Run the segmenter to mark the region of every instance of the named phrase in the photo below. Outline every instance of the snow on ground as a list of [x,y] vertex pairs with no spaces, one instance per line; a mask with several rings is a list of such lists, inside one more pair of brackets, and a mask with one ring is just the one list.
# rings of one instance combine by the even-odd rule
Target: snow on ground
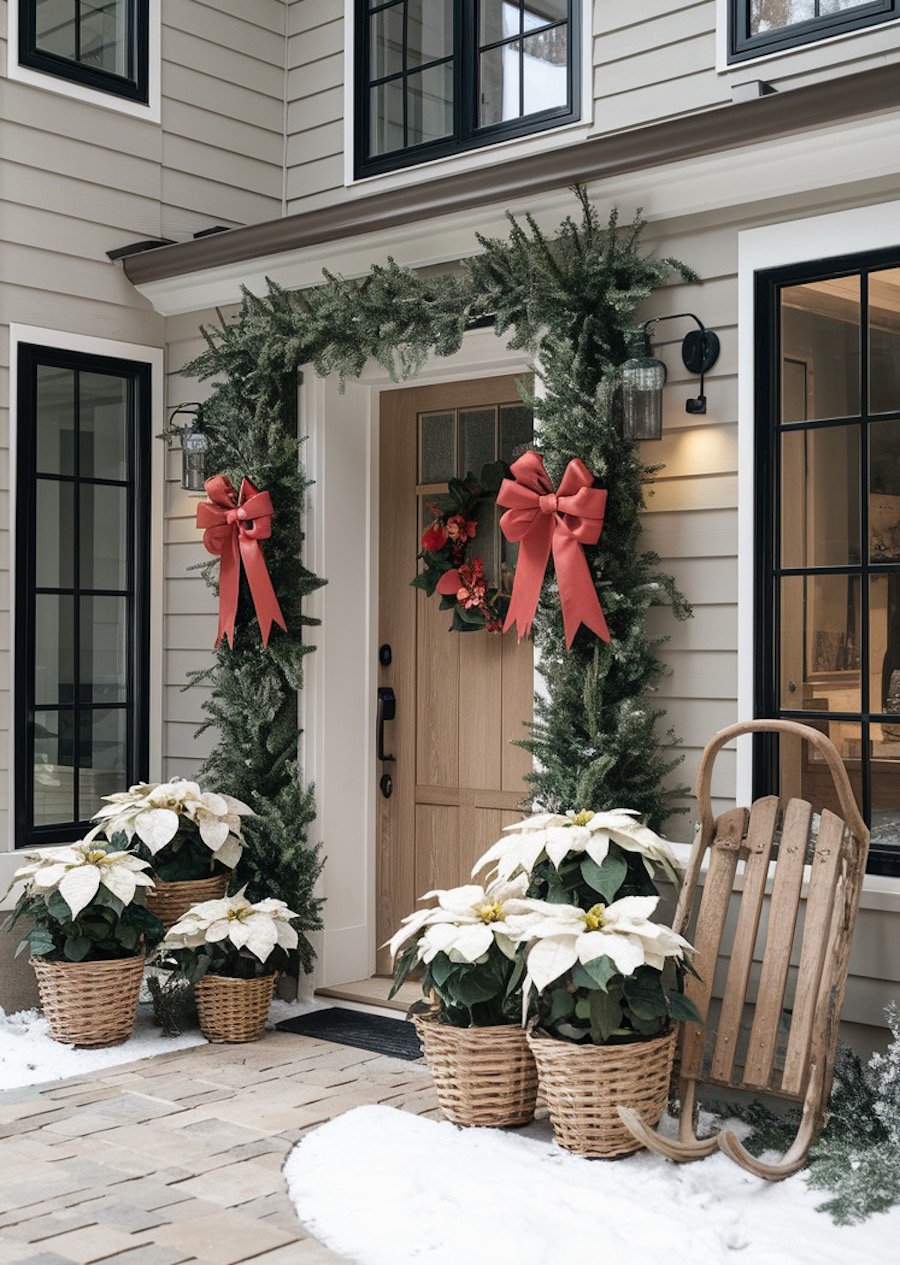
[[176,1038],[162,1037],[159,1029],[153,1025],[150,1007],[141,1005],[138,1010],[134,1036],[120,1045],[87,1049],[80,1049],[54,1041],[48,1034],[48,1021],[37,1010],[21,1011],[7,1017],[0,1008],[0,1090],[36,1085],[102,1069],[107,1067],[205,1043],[205,1039],[198,1030],[190,1031]]
[[305,1136],[286,1161],[285,1174],[299,1218],[332,1249],[363,1265],[459,1265],[472,1260],[497,1265],[560,1265],[581,1259],[634,1265],[897,1265],[900,1236],[900,1207],[853,1227],[835,1227],[829,1216],[814,1209],[827,1196],[807,1189],[803,1173],[780,1183],[768,1183],[748,1174],[721,1153],[693,1164],[675,1165],[645,1152],[615,1161],[588,1161],[564,1152],[552,1142],[549,1123],[540,1121],[523,1130],[461,1129],[384,1106],[365,1106],[350,1111]]
[[[49,1022],[36,1010],[21,1011],[9,1016],[0,1007],[0,1091],[26,1086],[33,1086],[206,1043],[198,1028],[194,1028],[175,1038],[167,1037],[153,1024],[151,1006],[143,1003],[138,1008],[134,1036],[120,1045],[90,1049],[80,1049],[54,1041],[48,1034]],[[323,1004],[310,1000],[287,1002],[276,999],[272,1003],[267,1028],[291,1016],[322,1008]]]

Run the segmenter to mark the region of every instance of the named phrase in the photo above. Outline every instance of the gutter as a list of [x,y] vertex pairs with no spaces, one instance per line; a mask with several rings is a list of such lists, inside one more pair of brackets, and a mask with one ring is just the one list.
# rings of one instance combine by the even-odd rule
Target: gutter
[[805,131],[900,108],[900,66],[892,64],[791,89],[610,135],[603,135],[569,146],[552,146],[527,159],[511,159],[485,170],[480,169],[357,198],[342,203],[151,250],[123,259],[125,274],[135,286],[318,245],[503,202],[511,202],[575,184],[583,184]]

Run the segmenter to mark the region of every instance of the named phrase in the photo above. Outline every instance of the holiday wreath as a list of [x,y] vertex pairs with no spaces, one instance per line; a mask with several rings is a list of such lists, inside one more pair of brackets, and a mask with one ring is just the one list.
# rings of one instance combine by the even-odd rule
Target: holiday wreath
[[441,596],[440,609],[454,610],[450,631],[469,632],[484,629],[490,632],[501,632],[510,599],[512,573],[506,564],[501,565],[500,585],[490,583],[482,556],[469,558],[469,550],[480,529],[492,529],[493,521],[489,514],[495,504],[502,481],[510,476],[510,468],[504,461],[484,465],[478,478],[469,471],[463,479],[453,478],[449,480],[447,493],[440,498],[443,504],[429,502],[428,507],[435,517],[421,537],[422,548],[418,555],[424,568],[411,582],[413,587],[421,588],[430,597],[436,592]]

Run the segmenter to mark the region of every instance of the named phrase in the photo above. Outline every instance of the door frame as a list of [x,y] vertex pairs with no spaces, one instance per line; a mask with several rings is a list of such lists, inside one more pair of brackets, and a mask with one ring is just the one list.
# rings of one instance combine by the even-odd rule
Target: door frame
[[305,686],[300,695],[301,765],[305,779],[316,785],[317,815],[308,832],[311,842],[324,841],[325,866],[317,893],[325,898],[322,930],[311,937],[318,956],[311,986],[319,988],[373,975],[376,955],[376,831],[379,767],[376,761],[375,732],[377,688],[380,392],[529,372],[533,361],[520,350],[510,350],[491,328],[466,332],[460,352],[446,358],[432,357],[413,381],[397,384],[382,367],[370,363],[341,393],[335,376],[323,380],[307,373],[300,388],[301,434],[307,436],[302,455],[311,485],[304,512],[306,566],[329,581],[306,602],[307,613],[322,620],[322,629],[311,628],[309,640],[317,649],[306,658]]

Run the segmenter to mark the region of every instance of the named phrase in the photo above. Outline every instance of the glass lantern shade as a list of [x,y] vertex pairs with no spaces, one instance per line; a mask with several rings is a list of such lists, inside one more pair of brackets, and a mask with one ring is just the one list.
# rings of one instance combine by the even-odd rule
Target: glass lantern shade
[[626,439],[637,440],[660,439],[662,434],[662,395],[666,377],[666,366],[650,354],[649,344],[644,337],[642,354],[632,355],[621,367],[623,414],[623,435]]
[[182,454],[182,488],[190,492],[201,493],[205,492],[205,455],[208,445],[206,436],[200,432],[185,430],[181,434]]

